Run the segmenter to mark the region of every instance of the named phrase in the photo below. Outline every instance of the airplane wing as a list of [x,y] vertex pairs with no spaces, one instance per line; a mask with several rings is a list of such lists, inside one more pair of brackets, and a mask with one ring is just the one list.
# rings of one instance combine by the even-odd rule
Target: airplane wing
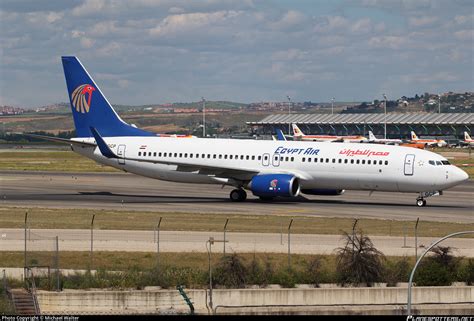
[[170,160],[164,160],[148,159],[129,157],[119,157],[111,150],[95,128],[89,127],[97,143],[97,146],[104,157],[111,158],[121,159],[125,160],[168,165],[177,165],[177,171],[186,172],[196,172],[203,175],[230,178],[238,180],[249,180],[254,176],[261,172],[258,170],[244,169],[235,167],[225,166],[218,166],[195,164],[190,164],[188,163]]
[[84,142],[67,139],[55,137],[41,135],[33,134],[23,134],[23,135],[37,138],[54,142],[66,144],[70,144],[83,147],[94,147],[97,145],[96,144],[88,142]]

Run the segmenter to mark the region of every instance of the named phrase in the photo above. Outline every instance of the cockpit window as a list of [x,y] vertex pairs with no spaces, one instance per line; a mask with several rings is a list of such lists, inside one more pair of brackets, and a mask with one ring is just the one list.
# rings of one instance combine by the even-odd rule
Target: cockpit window
[[444,165],[451,165],[449,161],[447,160],[443,160],[442,163]]
[[431,165],[435,165],[435,162],[433,160],[429,160],[429,164]]
[[438,165],[442,165],[441,161],[436,161],[437,166]]

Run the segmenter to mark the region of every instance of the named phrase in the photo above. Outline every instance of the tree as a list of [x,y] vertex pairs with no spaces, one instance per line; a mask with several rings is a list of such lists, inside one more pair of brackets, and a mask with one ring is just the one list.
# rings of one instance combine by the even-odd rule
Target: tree
[[419,268],[416,273],[415,279],[418,286],[450,286],[456,277],[456,267],[461,259],[452,255],[453,248],[448,246],[437,246],[430,250],[434,255],[425,259],[425,261],[421,263]]
[[360,230],[353,235],[343,231],[343,237],[345,241],[345,246],[337,249],[337,260],[336,273],[338,284],[343,286],[347,284],[359,285],[364,283],[368,286],[372,286],[374,282],[378,282],[382,280],[383,270],[383,261],[385,258],[382,252],[376,249],[369,237]]

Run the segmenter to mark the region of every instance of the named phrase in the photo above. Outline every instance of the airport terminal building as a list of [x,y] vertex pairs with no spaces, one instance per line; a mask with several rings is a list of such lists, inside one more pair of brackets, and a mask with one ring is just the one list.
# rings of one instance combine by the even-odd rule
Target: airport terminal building
[[472,134],[474,125],[474,113],[388,113],[385,120],[385,114],[377,113],[359,113],[355,114],[272,114],[259,121],[253,122],[247,122],[247,125],[252,126],[255,131],[261,134],[270,134],[274,133],[276,128],[281,129],[285,134],[288,133],[289,124],[296,123],[305,134],[353,135],[357,134],[367,136],[369,130],[379,137],[383,137],[385,122],[387,129],[387,138],[404,138],[409,137],[411,131],[415,131],[418,136],[427,136],[450,137],[454,139],[462,139],[464,131]]

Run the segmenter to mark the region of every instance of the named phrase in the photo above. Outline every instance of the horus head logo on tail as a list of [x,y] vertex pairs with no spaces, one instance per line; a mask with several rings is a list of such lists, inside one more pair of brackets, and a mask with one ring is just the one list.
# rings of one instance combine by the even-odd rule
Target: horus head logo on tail
[[[72,92],[71,98],[72,104],[76,111],[81,113],[85,113],[89,112],[93,91],[97,90],[92,86],[88,84],[84,84],[79,86]],[[87,94],[87,98],[86,100],[86,96]]]

